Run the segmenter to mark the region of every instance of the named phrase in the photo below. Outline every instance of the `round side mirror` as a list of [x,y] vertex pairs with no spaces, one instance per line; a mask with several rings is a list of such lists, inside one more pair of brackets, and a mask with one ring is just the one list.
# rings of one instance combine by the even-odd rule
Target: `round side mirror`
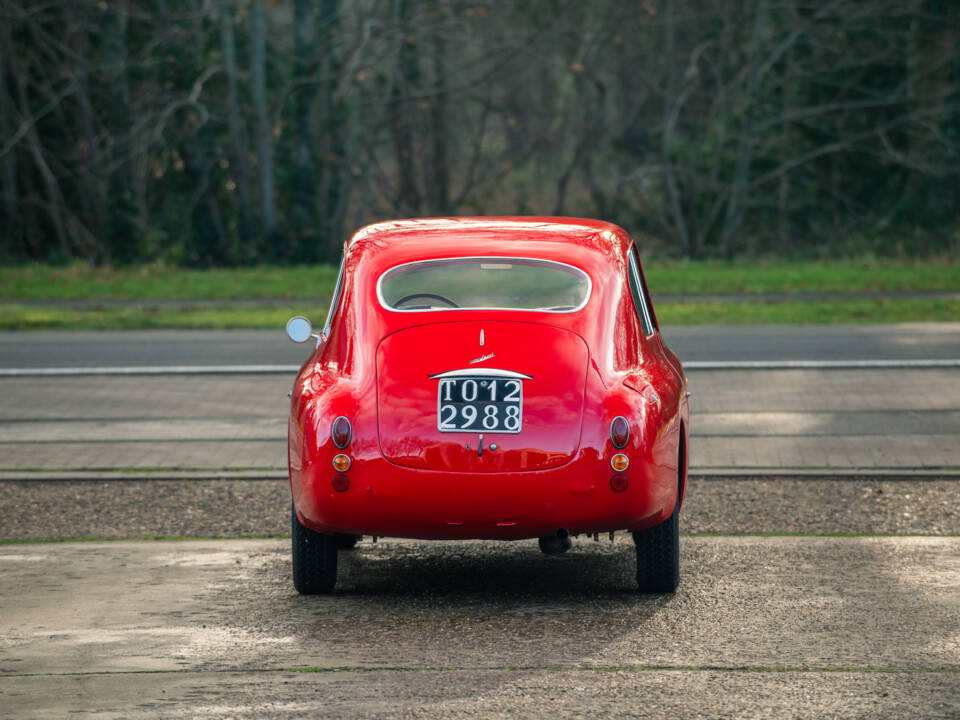
[[291,340],[297,343],[303,343],[308,341],[312,335],[312,326],[310,322],[307,318],[300,316],[295,316],[288,321],[286,325],[286,333]]

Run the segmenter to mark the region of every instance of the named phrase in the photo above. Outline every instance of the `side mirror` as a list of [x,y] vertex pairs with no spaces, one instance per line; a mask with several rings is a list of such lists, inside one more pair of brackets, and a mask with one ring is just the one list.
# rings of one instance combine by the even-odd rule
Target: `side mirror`
[[288,321],[286,325],[286,333],[291,340],[297,343],[303,343],[308,341],[313,335],[312,326],[309,320],[302,316],[295,316]]

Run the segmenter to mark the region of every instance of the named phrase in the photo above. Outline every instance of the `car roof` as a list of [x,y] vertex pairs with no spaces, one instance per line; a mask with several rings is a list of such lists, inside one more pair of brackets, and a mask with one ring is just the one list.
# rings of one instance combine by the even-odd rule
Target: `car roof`
[[370,251],[376,251],[379,264],[390,264],[442,255],[491,252],[496,255],[515,254],[522,257],[532,252],[535,257],[559,260],[570,258],[571,254],[598,253],[609,257],[623,257],[631,241],[626,232],[615,224],[598,220],[563,217],[461,217],[396,220],[381,222],[363,227],[353,235],[346,247],[351,255],[363,255]]

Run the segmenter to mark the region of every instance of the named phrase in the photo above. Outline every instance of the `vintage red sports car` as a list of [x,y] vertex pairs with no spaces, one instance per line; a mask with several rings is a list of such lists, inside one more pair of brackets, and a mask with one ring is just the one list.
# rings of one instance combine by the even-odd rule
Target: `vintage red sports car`
[[291,395],[288,449],[292,499],[293,584],[300,593],[329,593],[335,585],[338,553],[364,535],[430,539],[538,539],[544,553],[568,550],[571,536],[629,530],[637,547],[637,581],[642,592],[673,592],[679,577],[678,514],[682,504],[687,471],[689,408],[682,365],[660,336],[634,241],[619,226],[595,220],[537,217],[428,219],[385,222],[363,228],[348,241],[324,330],[315,336],[306,318],[292,318],[287,333],[299,343],[317,338],[316,348],[300,370]]

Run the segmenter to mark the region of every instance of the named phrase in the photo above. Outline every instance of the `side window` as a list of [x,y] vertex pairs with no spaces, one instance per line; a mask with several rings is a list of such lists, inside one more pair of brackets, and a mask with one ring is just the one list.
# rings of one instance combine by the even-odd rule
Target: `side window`
[[345,253],[343,254],[340,265],[337,278],[332,297],[330,307],[328,311],[323,332],[323,336],[328,338],[330,331],[332,319],[338,306],[343,287],[344,275]]
[[645,336],[653,334],[656,329],[645,288],[640,276],[638,262],[635,248],[631,248],[629,255],[629,268],[628,272],[630,289],[637,312],[640,319],[642,328]]

